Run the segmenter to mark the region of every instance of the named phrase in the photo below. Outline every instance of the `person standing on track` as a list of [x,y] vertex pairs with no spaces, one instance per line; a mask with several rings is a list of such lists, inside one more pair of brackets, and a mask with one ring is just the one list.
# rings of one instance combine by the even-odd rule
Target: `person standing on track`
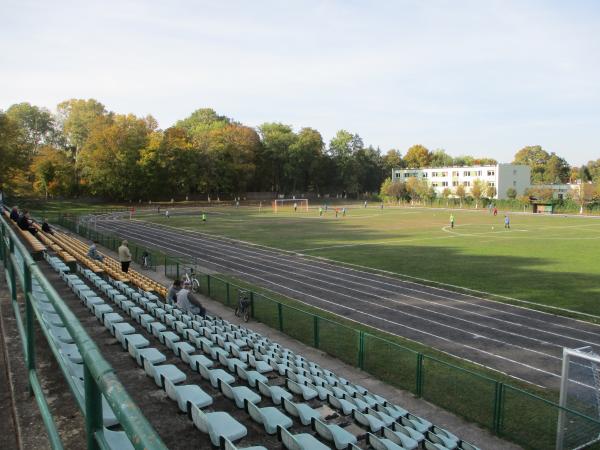
[[364,202],[364,208],[367,208],[368,203],[366,199]]
[[128,247],[128,240],[123,240],[121,245],[118,249],[119,260],[121,264],[121,269],[123,273],[128,273],[129,266],[132,258],[131,253]]
[[453,214],[451,214],[450,217],[450,222],[451,228],[454,228],[455,218]]

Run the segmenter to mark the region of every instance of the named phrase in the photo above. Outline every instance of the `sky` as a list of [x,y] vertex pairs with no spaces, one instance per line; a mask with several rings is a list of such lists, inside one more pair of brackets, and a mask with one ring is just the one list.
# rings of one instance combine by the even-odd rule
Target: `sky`
[[432,150],[442,148],[454,156],[464,154],[493,157],[502,162],[510,162],[515,152],[527,145],[540,145],[577,165],[600,158],[600,1],[459,0],[319,1],[153,1],[149,0],[55,1],[0,0],[0,110],[23,101],[54,110],[58,103],[69,98],[95,98],[117,113],[152,114],[164,129],[204,106],[252,127],[271,121],[320,130],[326,142],[341,128],[360,135],[365,143],[386,151],[394,147],[403,153],[413,144],[422,144]]

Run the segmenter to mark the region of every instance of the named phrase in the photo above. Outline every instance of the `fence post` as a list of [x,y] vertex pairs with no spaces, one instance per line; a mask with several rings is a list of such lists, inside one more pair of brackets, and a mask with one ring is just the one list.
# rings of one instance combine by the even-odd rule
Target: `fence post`
[[[33,308],[31,303],[32,289],[31,271],[25,260],[23,262],[24,287],[25,305],[25,318],[26,340],[26,361],[28,372],[35,371],[35,343],[34,320],[34,315]],[[30,381],[28,381],[30,395],[34,394]]]
[[166,278],[167,276],[167,256],[165,253],[164,258],[164,274]]
[[500,434],[501,427],[503,420],[503,405],[502,405],[504,394],[504,384],[501,382],[495,382],[495,395],[493,417],[493,432],[498,435]]
[[423,379],[424,375],[423,370],[423,356],[422,352],[417,354],[416,383],[416,393],[417,397],[421,397],[422,396],[423,386]]
[[364,338],[365,334],[364,331],[359,331],[359,343],[358,362],[358,366],[362,371],[364,368],[364,351],[365,343],[364,345],[365,340]]
[[99,450],[100,448],[95,438],[95,433],[102,428],[103,424],[102,411],[101,393],[86,364],[84,361],[84,379],[85,401],[85,422],[87,446],[87,450]]
[[282,331],[283,331],[283,318],[282,305],[279,301],[277,304],[278,314],[278,320],[279,330]]
[[254,299],[254,292],[252,291],[250,291],[250,301],[251,313],[251,317],[254,318],[255,316]]
[[210,297],[211,293],[211,289],[210,276],[211,275],[207,274],[207,296]]
[[230,304],[230,283],[228,282],[226,282],[226,305],[229,306]]
[[315,315],[313,317],[313,327],[314,347],[318,349],[320,344],[319,333],[319,316]]

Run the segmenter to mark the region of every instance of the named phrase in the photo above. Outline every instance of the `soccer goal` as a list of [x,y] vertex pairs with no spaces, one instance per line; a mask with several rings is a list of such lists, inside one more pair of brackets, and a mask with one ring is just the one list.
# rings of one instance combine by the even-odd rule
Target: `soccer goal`
[[272,204],[273,210],[276,213],[280,211],[297,211],[308,212],[308,199],[275,199]]
[[576,450],[586,448],[600,441],[600,355],[589,346],[577,349],[563,349],[563,361],[559,403],[561,408],[558,415],[556,450]]

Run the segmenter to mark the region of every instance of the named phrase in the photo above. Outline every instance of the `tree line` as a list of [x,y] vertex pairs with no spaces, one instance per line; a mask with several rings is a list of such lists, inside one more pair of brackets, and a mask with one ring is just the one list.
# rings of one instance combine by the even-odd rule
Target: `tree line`
[[[413,145],[403,154],[395,148],[385,152],[366,144],[357,133],[340,129],[327,144],[317,129],[308,127],[295,131],[291,125],[271,121],[252,128],[207,108],[200,109],[166,129],[160,129],[153,116],[139,117],[110,111],[95,99],[71,99],[58,104],[55,112],[27,103],[14,104],[0,114],[0,190],[17,195],[59,196],[63,197],[94,196],[114,200],[145,200],[200,195],[231,197],[254,191],[265,191],[283,194],[336,193],[352,196],[378,192],[393,168],[496,164],[494,159],[465,156],[453,157],[440,149],[432,151],[421,145]],[[530,164],[534,181],[566,180],[574,174],[565,160],[538,147],[526,147],[515,154],[515,162]],[[600,159],[587,171],[600,176]]]

